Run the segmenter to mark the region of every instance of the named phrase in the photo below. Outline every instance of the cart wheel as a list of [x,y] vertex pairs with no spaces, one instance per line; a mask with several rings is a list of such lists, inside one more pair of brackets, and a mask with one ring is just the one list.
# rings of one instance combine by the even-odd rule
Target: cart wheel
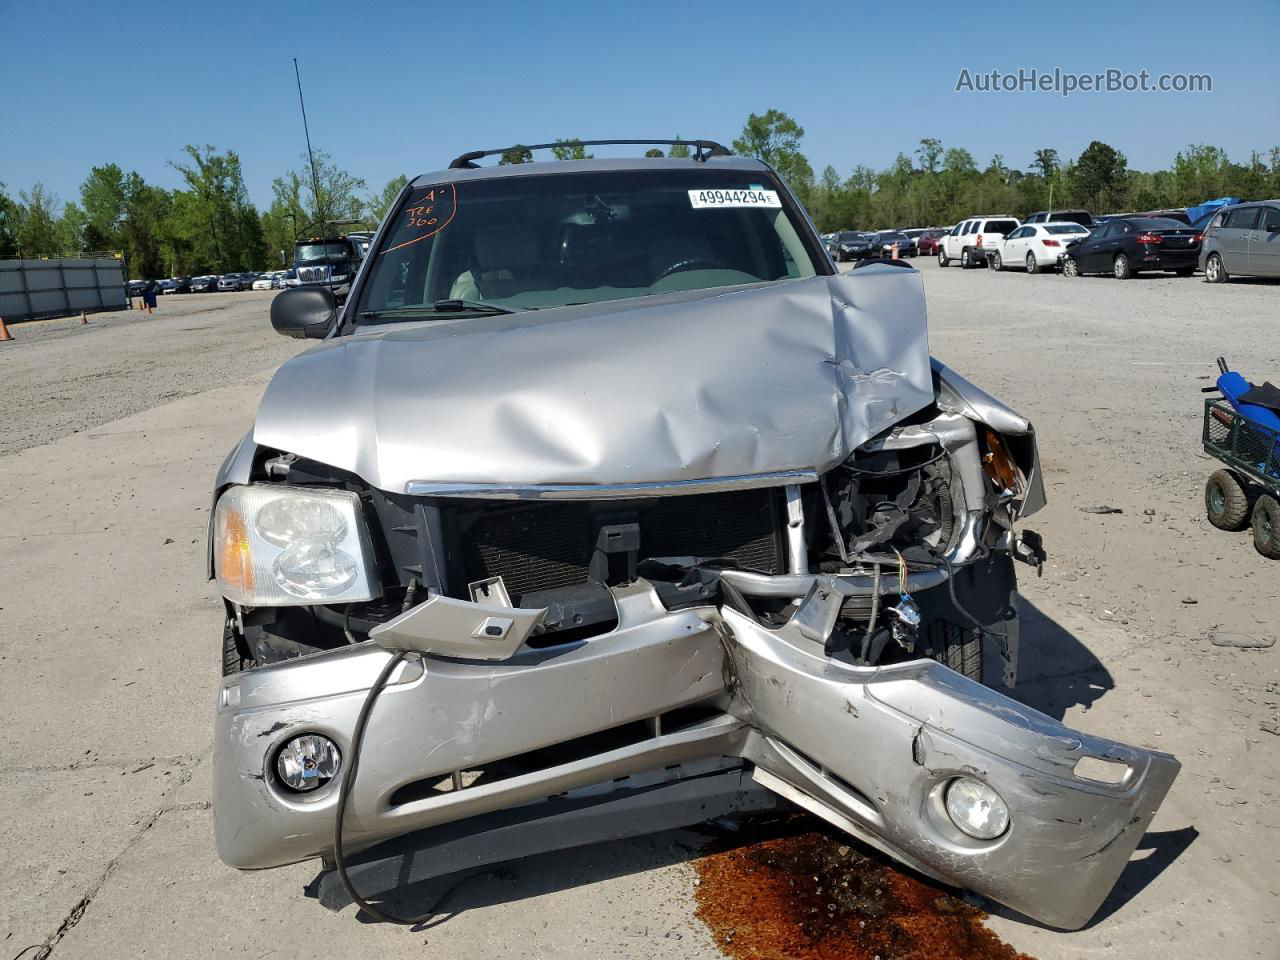
[[1280,504],[1271,495],[1263,495],[1257,500],[1252,515],[1252,528],[1254,544],[1258,552],[1271,559],[1280,559]]
[[1207,515],[1211,524],[1220,529],[1230,531],[1241,531],[1249,524],[1249,505],[1247,493],[1236,475],[1229,470],[1221,469],[1213,473],[1207,482],[1205,490],[1205,503]]

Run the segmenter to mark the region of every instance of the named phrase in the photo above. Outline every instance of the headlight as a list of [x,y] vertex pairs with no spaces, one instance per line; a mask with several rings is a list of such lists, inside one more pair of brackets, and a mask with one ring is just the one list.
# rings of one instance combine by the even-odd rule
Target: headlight
[[230,487],[217,502],[214,520],[215,573],[221,593],[231,601],[248,606],[283,606],[372,600],[380,592],[372,570],[372,551],[356,494],[344,491],[315,490],[261,484]]
[[946,791],[945,805],[948,815],[957,827],[968,835],[980,840],[992,840],[1002,835],[1009,826],[1009,814],[1008,807],[996,791],[981,781],[968,777],[958,777],[950,783]]

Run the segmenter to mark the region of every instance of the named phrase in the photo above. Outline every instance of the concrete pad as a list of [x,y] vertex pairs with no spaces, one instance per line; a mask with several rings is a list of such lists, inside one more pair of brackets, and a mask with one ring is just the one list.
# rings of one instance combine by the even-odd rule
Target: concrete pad
[[[315,862],[264,872],[242,873],[223,866],[212,857],[212,816],[206,812],[167,812],[130,851],[79,922],[56,947],[56,960],[99,960],[104,957],[219,958],[230,956],[290,958],[379,956],[388,958],[433,956],[535,958],[620,956],[637,960],[721,956],[693,914],[689,835],[671,834],[521,861],[499,876],[480,876],[457,888],[442,906],[458,912],[426,930],[358,922],[353,907],[335,915],[301,893],[319,869]],[[444,881],[418,888],[397,910],[419,910],[453,881]]]
[[6,866],[0,875],[0,951],[7,955],[30,943],[40,943],[60,925],[82,899],[97,886],[115,861],[144,830],[186,771],[179,765],[159,763],[144,768],[97,765],[58,769],[39,768],[24,770],[7,769],[0,781],[0,845]]

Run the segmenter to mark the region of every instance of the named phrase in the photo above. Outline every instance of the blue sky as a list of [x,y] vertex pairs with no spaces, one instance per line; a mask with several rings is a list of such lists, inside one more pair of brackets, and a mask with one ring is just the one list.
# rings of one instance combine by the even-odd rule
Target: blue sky
[[[5,52],[0,61],[0,179],[12,195],[39,180],[64,200],[73,200],[90,165],[112,161],[170,188],[179,181],[168,165],[188,142],[238,150],[253,201],[269,202],[271,178],[297,164],[304,147],[291,59],[300,59],[313,141],[376,189],[395,174],[436,170],[463,150],[567,137],[704,136],[730,142],[748,114],[776,106],[805,126],[804,150],[818,172],[830,163],[844,176],[860,162],[880,169],[928,135],[970,150],[981,165],[1000,152],[1010,166],[1027,166],[1034,148],[1049,146],[1072,158],[1093,138],[1112,143],[1139,169],[1165,166],[1187,143],[1215,143],[1239,160],[1280,143],[1280,95],[1274,82],[1280,7],[1275,1],[1217,8],[1165,0],[1145,16],[1133,3],[886,4],[782,2],[544,2],[292,3],[286,5],[0,0]],[[954,91],[959,72],[1017,71],[1020,67],[1088,73],[1106,70],[1212,74],[1213,93],[980,94]]]

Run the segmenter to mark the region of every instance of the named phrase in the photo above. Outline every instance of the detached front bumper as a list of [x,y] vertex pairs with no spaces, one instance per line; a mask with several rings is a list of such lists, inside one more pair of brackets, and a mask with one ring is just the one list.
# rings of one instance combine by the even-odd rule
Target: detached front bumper
[[[614,631],[568,649],[524,650],[502,663],[423,657],[406,661],[373,710],[347,816],[348,846],[355,849],[410,832],[506,810],[534,811],[550,797],[618,790],[632,778],[736,757],[748,762],[760,783],[931,877],[977,891],[1052,926],[1075,929],[1088,921],[1113,885],[1177,774],[1179,763],[1170,756],[1084,735],[928,660],[872,669],[851,667],[827,658],[814,634],[831,610],[832,593],[816,588],[785,628],[769,629],[730,608],[667,611],[642,580],[618,593],[619,625]],[[274,778],[275,754],[288,739],[309,731],[330,737],[346,755],[351,731],[368,688],[390,654],[372,641],[336,652],[253,670],[223,680],[219,695],[214,799],[219,855],[232,866],[258,869],[331,853],[336,781],[311,794],[289,794]],[[958,775],[978,778],[998,792],[1010,808],[1009,830],[993,841],[975,841],[950,823],[941,796]],[[1083,757],[1101,761],[1109,783],[1074,772]],[[625,729],[640,731],[626,740],[592,748],[597,734]],[[516,762],[540,750],[536,763]]]

